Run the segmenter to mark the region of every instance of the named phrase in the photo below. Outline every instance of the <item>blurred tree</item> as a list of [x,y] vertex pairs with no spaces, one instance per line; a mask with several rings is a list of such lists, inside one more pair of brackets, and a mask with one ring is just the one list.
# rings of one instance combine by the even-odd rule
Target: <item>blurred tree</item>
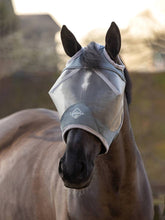
[[165,68],[165,31],[163,30],[159,31],[154,31],[154,37],[148,44],[148,45],[153,51],[153,55],[154,65],[161,70],[164,70]]
[[[47,14],[28,15],[16,16],[15,18],[13,7],[9,7],[10,4],[6,5],[6,2],[11,3],[11,1],[5,0],[5,4],[0,0],[1,6],[3,13],[0,13],[0,24],[5,24],[0,26],[0,35],[1,39],[0,50],[0,78],[3,78],[5,76],[10,75],[16,72],[27,72],[40,73],[44,72],[47,73],[58,72],[57,66],[60,61],[58,55],[56,51],[57,44],[54,39],[55,35],[60,29],[60,28],[56,22],[51,16]],[[7,8],[10,8],[9,12],[7,12]],[[11,18],[13,18],[13,22],[16,21],[13,24]]]
[[[127,28],[121,30],[122,41],[121,54],[122,58],[130,71],[145,72],[161,71],[165,69],[165,34],[164,27],[160,25],[159,21],[155,18],[151,11],[147,10],[137,15],[131,19],[129,24]],[[94,30],[88,33],[86,37],[83,39],[83,43],[86,45],[91,42],[91,40],[104,45],[105,39],[106,30],[102,30],[98,29],[99,30]]]
[[83,39],[82,41],[85,46],[87,45],[92,41],[94,41],[102,45],[106,44],[105,43],[105,38],[106,30],[102,29],[95,29],[93,30],[88,33],[87,34]]
[[17,17],[14,12],[13,6],[11,0],[0,0],[0,37],[3,37],[12,32],[16,29],[17,25],[18,22]]

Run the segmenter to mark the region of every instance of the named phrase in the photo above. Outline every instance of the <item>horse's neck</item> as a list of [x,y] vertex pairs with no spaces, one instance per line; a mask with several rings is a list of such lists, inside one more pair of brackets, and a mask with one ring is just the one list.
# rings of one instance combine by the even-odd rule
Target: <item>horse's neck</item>
[[110,184],[112,186],[112,190],[117,191],[118,191],[121,186],[128,183],[133,182],[137,174],[136,172],[137,162],[137,158],[139,154],[134,138],[133,132],[131,126],[129,115],[129,113],[126,101],[125,100],[124,114],[124,118],[123,125],[120,132],[118,136],[113,142],[110,147],[110,148],[109,152],[105,155],[101,156],[98,159],[97,163],[98,173],[100,170],[100,175],[104,175],[105,176],[100,179],[104,181],[103,185],[107,184],[110,188]]
[[[95,162],[95,169],[93,177],[90,185],[86,189],[78,191],[74,194],[75,190],[69,190],[69,198],[77,204],[74,211],[78,210],[79,205],[80,203],[81,210],[86,204],[90,207],[85,207],[84,210],[89,209],[89,213],[94,213],[100,217],[95,219],[111,219],[112,214],[116,215],[121,212],[123,208],[130,210],[124,203],[131,207],[132,199],[136,197],[136,178],[137,174],[136,167],[136,145],[134,141],[133,135],[129,118],[129,113],[126,105],[125,107],[124,120],[122,128],[118,136],[111,145],[108,153],[103,155],[98,156]],[[74,206],[72,202],[68,205],[72,210]],[[132,219],[131,217],[125,218],[119,218],[120,219]],[[84,203],[81,201],[87,201]]]
[[[152,208],[151,200],[151,194],[144,169],[140,154],[137,148],[134,138],[129,117],[128,107],[125,102],[124,116],[124,120],[123,125],[120,132],[118,136],[111,145],[108,153],[97,157],[95,165],[95,171],[92,180],[91,184],[86,189],[78,191],[69,190],[69,194],[70,202],[68,206],[70,210],[74,211],[74,214],[77,213],[77,219],[84,219],[85,217],[94,213],[96,217],[90,218],[91,219],[136,219],[152,219],[150,218],[145,218],[144,209],[148,216],[148,210],[147,203]],[[81,211],[84,207],[84,216]],[[79,217],[81,212],[82,218]]]

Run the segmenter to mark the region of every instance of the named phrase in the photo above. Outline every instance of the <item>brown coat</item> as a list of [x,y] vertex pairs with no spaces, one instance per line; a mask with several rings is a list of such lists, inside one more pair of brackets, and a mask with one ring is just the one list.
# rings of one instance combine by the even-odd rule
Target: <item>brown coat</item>
[[0,199],[1,203],[0,208],[0,220],[66,220],[71,219],[79,220],[83,219],[90,220],[98,219],[103,220],[140,220],[152,220],[152,201],[150,188],[140,155],[135,143],[130,125],[127,108],[125,110],[125,117],[122,129],[119,135],[112,144],[109,153],[98,157],[96,161],[94,176],[90,184],[87,188],[80,190],[65,188],[63,183],[58,174],[58,167],[59,161],[65,150],[65,144],[62,142],[58,116],[56,112],[42,109],[36,109],[32,110],[26,110],[19,112],[0,120]]

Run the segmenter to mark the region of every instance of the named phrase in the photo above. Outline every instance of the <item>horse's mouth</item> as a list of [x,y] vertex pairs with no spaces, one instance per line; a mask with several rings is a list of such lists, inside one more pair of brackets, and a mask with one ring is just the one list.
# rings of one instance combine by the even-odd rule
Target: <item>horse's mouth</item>
[[84,178],[79,178],[81,179],[77,178],[78,179],[69,178],[64,177],[62,173],[59,173],[63,181],[65,187],[75,189],[82,189],[88,187],[90,185],[93,175],[93,169],[92,172],[88,173],[88,175],[83,177]]
[[[93,176],[93,172],[94,164],[93,162],[89,163],[88,161],[88,163],[77,161],[79,162],[72,163],[69,168],[69,164],[65,163],[65,157],[62,157],[59,163],[59,174],[62,179],[64,183],[65,187],[75,189],[81,189],[85,188],[89,185],[91,181]],[[72,168],[74,169],[71,169]]]
[[64,182],[64,186],[68,188],[75,189],[82,189],[88,187],[91,181],[91,177],[89,180],[82,183],[70,183],[66,181]]

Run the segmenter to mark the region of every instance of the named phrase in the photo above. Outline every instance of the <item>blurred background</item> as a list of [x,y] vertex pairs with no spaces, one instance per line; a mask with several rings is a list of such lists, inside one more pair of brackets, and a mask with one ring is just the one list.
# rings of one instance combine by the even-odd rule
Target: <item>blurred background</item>
[[104,40],[106,32],[111,22],[115,21],[118,25],[121,31],[122,43],[121,55],[130,73],[133,85],[132,103],[130,109],[131,120],[136,140],[142,154],[147,171],[152,187],[156,213],[155,219],[163,219],[163,215],[165,199],[165,0],[143,0],[135,1],[127,0],[123,1],[119,0],[113,1],[108,0],[96,1],[89,1],[85,0],[81,2],[74,0],[67,1],[63,0],[49,0],[45,1],[37,0],[0,0],[0,118],[4,117],[17,111],[28,108],[44,108],[55,109],[48,95],[49,90],[63,69],[68,58],[64,53],[59,36],[59,32],[63,24],[67,25],[69,29],[73,32],[83,47],[90,42],[95,41],[104,45]]

